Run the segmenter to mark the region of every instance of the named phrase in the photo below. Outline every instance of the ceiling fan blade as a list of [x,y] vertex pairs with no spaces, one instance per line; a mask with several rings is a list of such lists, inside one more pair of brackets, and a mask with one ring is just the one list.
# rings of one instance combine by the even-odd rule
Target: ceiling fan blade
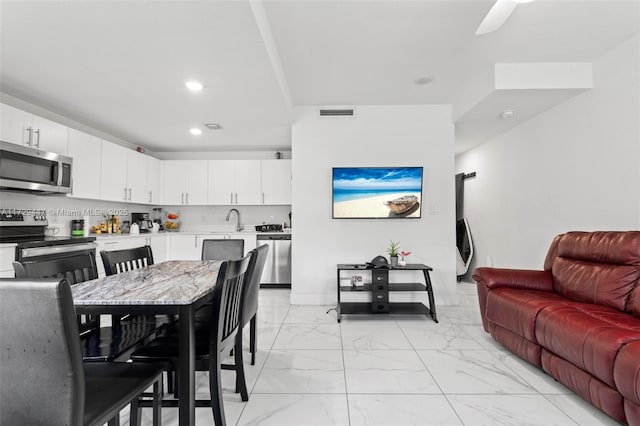
[[486,34],[494,31],[500,28],[511,14],[515,8],[517,4],[514,0],[497,0],[485,17],[476,31],[476,35]]

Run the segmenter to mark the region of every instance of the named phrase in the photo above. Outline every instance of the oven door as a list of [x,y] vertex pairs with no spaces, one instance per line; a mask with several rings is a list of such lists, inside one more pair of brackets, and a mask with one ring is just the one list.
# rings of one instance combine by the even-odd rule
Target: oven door
[[59,245],[39,247],[18,249],[16,260],[21,261],[46,260],[55,260],[55,259],[67,257],[71,254],[82,254],[91,252],[95,255],[97,247],[97,243],[89,242],[88,243]]
[[6,142],[0,142],[0,188],[5,189],[44,193],[71,193],[71,174],[72,158],[36,149],[13,144]]

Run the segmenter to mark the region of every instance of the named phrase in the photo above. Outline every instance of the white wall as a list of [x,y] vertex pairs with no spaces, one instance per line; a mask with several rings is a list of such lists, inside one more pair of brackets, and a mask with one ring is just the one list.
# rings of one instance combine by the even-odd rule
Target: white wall
[[465,214],[469,220],[476,249],[476,266],[486,265],[492,261],[496,267],[529,268],[540,269],[550,242],[555,235],[572,230],[619,230],[640,229],[640,36],[637,35],[594,62],[594,88],[573,98],[456,158],[456,172],[477,172],[477,177],[465,181]]
[[[363,263],[380,254],[385,255],[389,240],[400,241],[401,249],[414,252],[409,259],[412,263],[426,263],[434,268],[432,276],[437,304],[458,303],[455,299],[454,160],[453,131],[450,105],[429,106],[357,106],[355,117],[319,117],[317,108],[300,108],[292,130],[293,220],[293,258],[291,302],[301,304],[331,304],[336,302],[336,263]],[[332,167],[339,166],[424,166],[422,219],[410,220],[346,220],[332,219]]]

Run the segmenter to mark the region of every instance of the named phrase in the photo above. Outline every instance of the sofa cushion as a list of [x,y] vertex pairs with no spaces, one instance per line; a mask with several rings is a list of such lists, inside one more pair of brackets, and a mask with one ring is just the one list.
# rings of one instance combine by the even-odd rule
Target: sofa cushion
[[554,293],[541,291],[513,289],[504,287],[494,289],[488,293],[486,305],[486,316],[489,321],[494,323],[523,337],[532,342],[536,343],[535,330],[535,325],[536,317],[541,310],[551,305],[562,305],[572,302]]
[[541,346],[591,374],[610,386],[615,388],[614,374],[614,361],[620,349],[627,343],[640,340],[640,321],[626,314],[607,307],[574,302],[573,303],[548,307],[540,312],[537,318],[535,328],[535,334],[537,341]]
[[640,319],[640,282],[636,287],[631,293],[628,300],[627,304],[624,311]]
[[553,259],[552,271],[555,292],[576,301],[612,307],[625,312],[631,293],[638,284],[640,277],[640,230],[630,232],[570,232],[561,236]]
[[607,306],[624,312],[629,297],[637,282],[640,272],[640,268],[632,266],[592,263],[585,261],[558,257],[555,261],[552,269],[554,285],[554,290],[561,295],[575,301]]
[[640,340],[625,344],[620,350],[615,360],[613,373],[616,387],[625,398],[637,404],[640,404]]

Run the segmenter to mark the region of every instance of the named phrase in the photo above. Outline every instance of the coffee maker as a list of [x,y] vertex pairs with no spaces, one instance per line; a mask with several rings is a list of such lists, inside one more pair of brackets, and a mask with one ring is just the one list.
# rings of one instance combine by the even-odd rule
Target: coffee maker
[[131,213],[131,224],[136,223],[139,227],[140,233],[150,233],[153,226],[153,222],[150,219],[150,213]]

